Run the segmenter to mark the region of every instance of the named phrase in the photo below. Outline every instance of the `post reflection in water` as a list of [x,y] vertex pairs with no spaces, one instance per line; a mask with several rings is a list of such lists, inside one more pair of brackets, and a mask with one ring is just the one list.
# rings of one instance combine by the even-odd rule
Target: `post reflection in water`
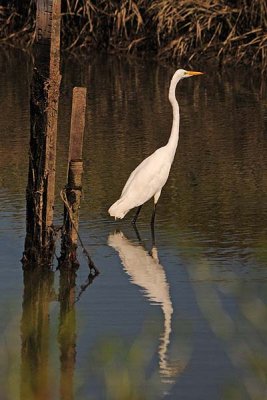
[[49,377],[49,304],[54,298],[54,292],[53,288],[54,278],[54,272],[48,269],[36,270],[24,272],[24,286],[23,307],[21,325],[21,341],[22,345],[21,352],[21,400],[32,399],[50,399],[51,383]]
[[[163,266],[159,263],[158,252],[154,242],[154,235],[152,231],[153,246],[149,253],[141,244],[137,245],[128,240],[120,230],[108,236],[108,244],[118,251],[124,269],[130,277],[131,282],[145,289],[145,295],[149,300],[151,304],[158,303],[161,307],[164,318],[164,329],[160,339],[160,344],[158,349],[159,363],[159,371],[164,382],[173,383],[175,377],[183,371],[187,364],[187,360],[179,360],[171,361],[169,355],[168,348],[170,344],[170,337],[172,330],[172,322],[173,308],[169,290],[169,286]],[[138,231],[136,231],[139,240],[140,238]]]
[[60,400],[70,400],[74,399],[73,387],[74,381],[74,375],[76,356],[76,328],[75,299],[75,286],[76,274],[74,270],[66,269],[62,269],[60,273],[60,288],[59,292],[60,314],[58,336],[58,341],[60,349],[61,372],[60,387]]
[[70,400],[74,399],[73,388],[73,379],[75,366],[76,350],[76,326],[75,309],[74,305],[75,301],[75,284],[76,272],[67,270],[61,271],[60,280],[60,285],[58,299],[54,287],[54,272],[48,269],[35,269],[34,271],[24,271],[24,285],[23,306],[21,324],[21,373],[20,396],[20,400],[47,400],[55,397],[55,389],[56,369],[51,363],[51,352],[49,340],[51,336],[50,319],[50,315],[49,308],[52,301],[59,300],[60,304],[58,335],[58,343],[60,351],[60,397],[56,396],[62,400]]

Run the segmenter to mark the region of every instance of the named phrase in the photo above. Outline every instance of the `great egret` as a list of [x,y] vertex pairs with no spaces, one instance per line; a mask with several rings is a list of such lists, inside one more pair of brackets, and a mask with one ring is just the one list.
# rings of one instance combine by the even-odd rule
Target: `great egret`
[[110,216],[121,219],[134,207],[138,207],[132,223],[135,224],[141,209],[142,205],[154,196],[154,207],[151,220],[151,225],[154,226],[156,207],[158,201],[163,187],[167,181],[178,143],[179,135],[179,119],[180,121],[179,106],[175,94],[175,90],[178,82],[184,78],[203,74],[202,72],[192,71],[187,71],[183,69],[177,69],[172,78],[169,89],[169,100],[172,106],[173,112],[173,122],[170,136],[167,144],[157,150],[151,155],[141,162],[130,175],[122,191],[120,199],[115,202],[108,210]]

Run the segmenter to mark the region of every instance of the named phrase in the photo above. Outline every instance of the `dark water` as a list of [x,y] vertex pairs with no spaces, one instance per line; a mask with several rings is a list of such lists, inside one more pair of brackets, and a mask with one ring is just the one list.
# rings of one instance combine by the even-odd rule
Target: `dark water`
[[87,86],[88,94],[84,155],[85,166],[84,189],[80,218],[80,234],[101,274],[88,286],[88,266],[83,253],[79,253],[80,267],[75,277],[60,275],[56,268],[39,276],[23,274],[20,261],[23,252],[25,229],[25,190],[27,177],[29,130],[29,85],[31,77],[31,62],[28,56],[15,53],[1,53],[0,98],[1,142],[0,153],[0,208],[1,218],[0,241],[0,291],[1,295],[0,324],[0,399],[60,399],[64,400],[105,399],[151,399],[214,400],[267,399],[267,226],[267,98],[259,77],[252,71],[230,71],[220,74],[212,70],[203,76],[181,82],[177,93],[181,114],[181,128],[179,146],[168,182],[159,201],[156,220],[156,246],[152,248],[149,222],[152,209],[151,202],[142,209],[138,226],[141,244],[130,224],[130,214],[122,221],[112,221],[106,211],[117,198],[130,172],[141,160],[166,142],[171,128],[171,109],[167,100],[168,86],[174,68],[148,63],[101,57],[96,59],[64,61],[60,107],[57,170],[56,224],[61,225],[63,209],[58,192],[65,184],[72,88],[76,85]]

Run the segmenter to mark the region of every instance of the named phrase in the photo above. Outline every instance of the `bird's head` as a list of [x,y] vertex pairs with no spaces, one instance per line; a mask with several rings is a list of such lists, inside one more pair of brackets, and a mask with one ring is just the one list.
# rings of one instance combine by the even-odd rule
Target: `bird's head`
[[175,96],[175,92],[177,83],[181,80],[189,77],[203,74],[202,72],[194,71],[189,71],[182,69],[178,69],[174,74],[171,80],[170,86],[169,89],[169,100],[173,105],[173,102],[177,102]]
[[193,71],[189,71],[182,69],[178,69],[175,73],[175,74],[178,79],[179,80],[190,77],[203,74],[203,72]]

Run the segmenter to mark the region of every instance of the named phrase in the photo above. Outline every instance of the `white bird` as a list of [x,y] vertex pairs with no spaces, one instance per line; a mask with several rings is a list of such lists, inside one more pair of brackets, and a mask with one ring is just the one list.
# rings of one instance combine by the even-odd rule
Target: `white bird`
[[110,216],[121,219],[134,207],[138,207],[132,223],[135,224],[143,204],[154,196],[154,207],[151,220],[151,224],[153,227],[156,210],[156,206],[160,196],[162,189],[168,178],[171,166],[173,162],[179,138],[179,123],[180,119],[179,106],[175,94],[177,83],[184,78],[202,74],[202,72],[191,71],[187,71],[183,69],[177,69],[172,78],[169,89],[169,100],[172,106],[173,112],[173,122],[170,136],[167,144],[157,150],[138,165],[129,177],[122,191],[121,196],[108,210]]

